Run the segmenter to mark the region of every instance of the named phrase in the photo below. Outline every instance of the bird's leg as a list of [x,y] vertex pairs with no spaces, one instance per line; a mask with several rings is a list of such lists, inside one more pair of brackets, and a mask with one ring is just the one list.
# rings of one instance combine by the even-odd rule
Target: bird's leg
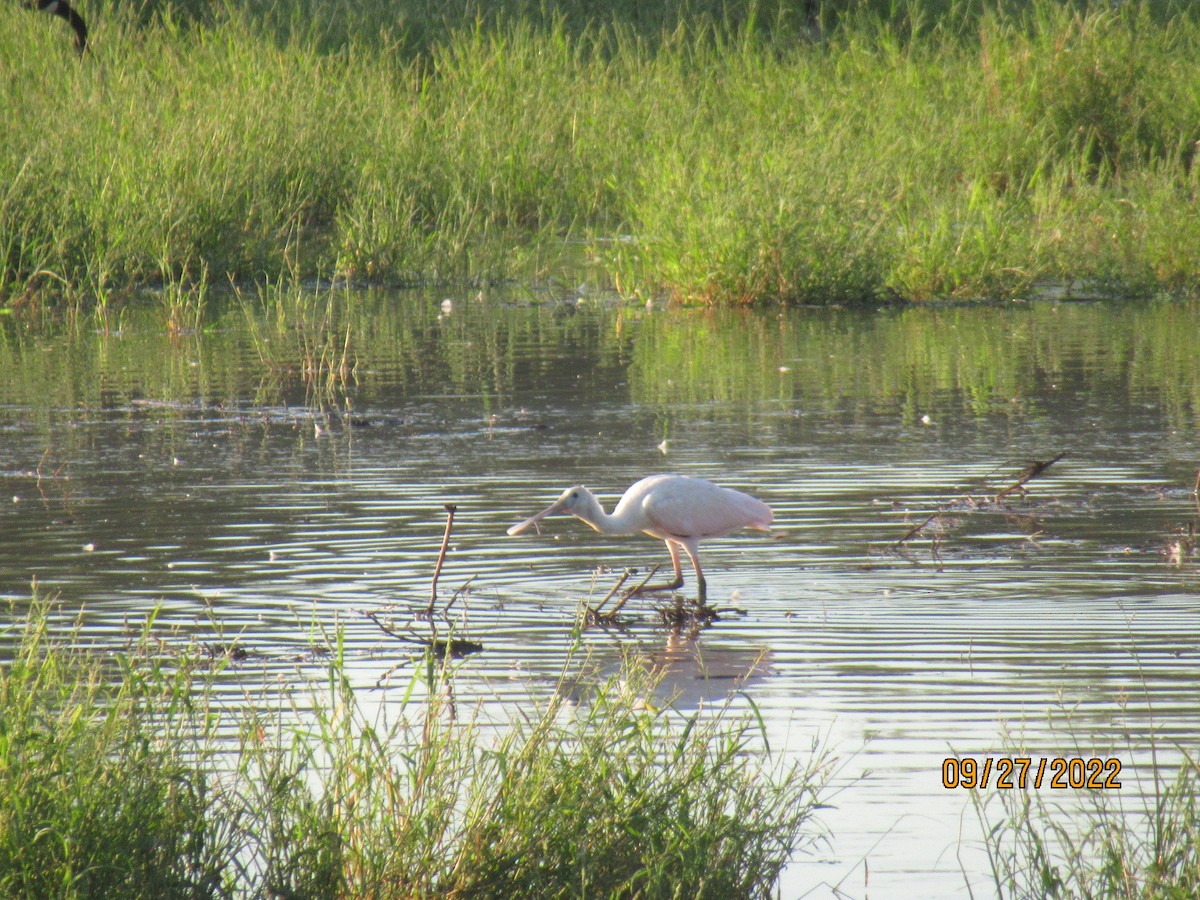
[[697,609],[703,609],[707,607],[706,588],[706,580],[702,572],[695,546],[693,541],[693,544],[684,544],[683,546],[694,568],[696,574],[698,587],[698,593],[696,603]]
[[643,593],[670,590],[676,590],[682,586],[684,582],[678,548],[676,544],[670,541],[665,541],[670,553],[674,569],[674,580],[670,583],[666,583],[658,585],[640,585],[633,593]]

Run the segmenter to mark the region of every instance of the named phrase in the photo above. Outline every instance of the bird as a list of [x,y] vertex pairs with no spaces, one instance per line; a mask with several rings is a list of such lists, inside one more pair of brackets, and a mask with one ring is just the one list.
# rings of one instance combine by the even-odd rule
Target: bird
[[583,485],[570,486],[549,508],[507,529],[508,535],[518,535],[536,526],[545,517],[560,513],[569,514],[585,522],[598,532],[615,535],[646,534],[666,542],[674,569],[674,579],[671,583],[640,587],[639,592],[679,589],[684,583],[679,552],[681,548],[692,562],[698,585],[698,605],[706,605],[706,583],[698,557],[698,544],[701,539],[723,536],[742,528],[769,531],[774,513],[766,503],[748,494],[718,485],[703,478],[674,474],[662,474],[642,478],[627,489],[611,514],[606,513],[596,496]]
[[35,10],[57,15],[67,21],[76,33],[75,44],[78,51],[81,55],[86,48],[88,30],[85,22],[81,15],[64,0],[28,0],[27,7]]

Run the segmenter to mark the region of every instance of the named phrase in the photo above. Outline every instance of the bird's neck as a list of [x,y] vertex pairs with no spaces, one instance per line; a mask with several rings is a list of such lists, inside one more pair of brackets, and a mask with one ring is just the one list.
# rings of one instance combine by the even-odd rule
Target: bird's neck
[[592,497],[586,509],[580,511],[579,517],[598,532],[608,534],[628,534],[629,529],[619,515],[606,513],[599,501]]

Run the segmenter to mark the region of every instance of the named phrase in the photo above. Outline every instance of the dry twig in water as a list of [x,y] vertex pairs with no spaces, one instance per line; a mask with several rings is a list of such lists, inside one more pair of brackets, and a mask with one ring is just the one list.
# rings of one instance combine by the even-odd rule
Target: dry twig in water
[[[991,501],[992,505],[999,505],[1003,498],[1015,492],[1022,490],[1025,484],[1044,473],[1048,468],[1065,457],[1068,453],[1062,452],[1048,460],[1033,460],[1029,462],[1015,481],[995,495]],[[892,544],[892,549],[897,549],[922,532],[926,527],[946,513],[953,503],[965,503],[974,511],[979,506],[969,493],[943,504],[923,519]],[[938,551],[939,539],[935,537],[933,551],[936,559],[940,562]],[[1197,490],[1200,491],[1200,471],[1197,475]]]
[[997,504],[1006,496],[1023,488],[1026,483],[1044,473],[1048,468],[1067,456],[1065,451],[1048,460],[1031,460],[1017,480],[1011,485],[1000,492],[994,497],[993,502]]
[[585,614],[587,624],[611,625],[616,624],[617,614],[630,597],[640,592],[659,570],[660,565],[655,565],[636,586],[624,592],[612,609],[607,612],[602,611],[606,603],[619,592],[624,583],[637,571],[631,568],[626,568],[618,580],[596,607],[588,607]]
[[432,616],[435,607],[437,596],[437,584],[447,551],[452,531],[454,516],[457,508],[452,504],[445,504],[444,508],[448,515],[446,526],[439,554],[431,581],[431,594],[429,604],[426,610],[427,615]]
[[483,644],[463,639],[453,639],[445,640],[436,638],[428,640],[411,636],[398,631],[393,627],[380,619],[377,613],[363,610],[363,615],[373,622],[383,633],[399,641],[424,649],[432,649],[434,656],[440,660],[448,656],[452,658],[462,658],[483,650]]

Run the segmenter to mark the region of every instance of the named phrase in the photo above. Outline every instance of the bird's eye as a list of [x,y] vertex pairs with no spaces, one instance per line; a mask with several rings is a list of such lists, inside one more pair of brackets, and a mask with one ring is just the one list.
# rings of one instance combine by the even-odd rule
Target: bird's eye
[[578,499],[579,495],[578,491],[572,491],[569,498],[573,500]]

